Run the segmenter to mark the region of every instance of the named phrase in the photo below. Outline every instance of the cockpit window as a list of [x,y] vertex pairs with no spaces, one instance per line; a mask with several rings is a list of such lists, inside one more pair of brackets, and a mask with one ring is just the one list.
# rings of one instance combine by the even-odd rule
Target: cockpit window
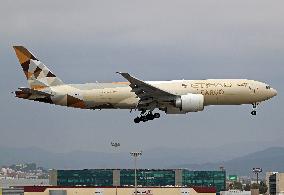
[[271,88],[268,84],[268,86],[266,86],[266,89],[270,89]]

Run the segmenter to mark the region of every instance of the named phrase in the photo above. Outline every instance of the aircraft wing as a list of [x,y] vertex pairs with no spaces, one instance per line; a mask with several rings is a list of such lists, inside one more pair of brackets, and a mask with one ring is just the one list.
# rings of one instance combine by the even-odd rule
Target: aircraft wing
[[144,81],[138,79],[132,76],[128,73],[116,72],[121,75],[130,82],[130,88],[131,86],[133,92],[140,98],[140,105],[146,103],[150,103],[155,102],[159,103],[172,101],[173,100],[177,98],[179,96],[159,88],[148,83]]

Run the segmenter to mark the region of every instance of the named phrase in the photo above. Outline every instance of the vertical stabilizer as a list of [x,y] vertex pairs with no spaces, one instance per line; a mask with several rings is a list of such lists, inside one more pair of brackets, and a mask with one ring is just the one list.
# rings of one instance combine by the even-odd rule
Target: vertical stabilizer
[[32,89],[38,89],[51,86],[55,86],[64,84],[61,79],[60,79],[55,75],[40,61],[29,51],[24,47],[22,46],[13,46],[14,49],[18,59],[21,65],[29,84]]

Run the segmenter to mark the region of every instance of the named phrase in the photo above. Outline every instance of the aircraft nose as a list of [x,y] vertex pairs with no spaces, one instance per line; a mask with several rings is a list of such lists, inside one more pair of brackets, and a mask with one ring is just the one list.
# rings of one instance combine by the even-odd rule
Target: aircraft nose
[[277,90],[276,90],[273,88],[271,88],[271,96],[273,97],[277,95]]

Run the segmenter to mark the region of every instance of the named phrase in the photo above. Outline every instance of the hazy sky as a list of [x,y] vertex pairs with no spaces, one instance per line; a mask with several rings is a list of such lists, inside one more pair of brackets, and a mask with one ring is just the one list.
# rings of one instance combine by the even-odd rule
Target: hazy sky
[[[2,0],[0,8],[0,66],[0,87],[1,91],[0,102],[0,146],[26,147],[35,146],[58,152],[78,150],[110,151],[109,143],[113,140],[119,140],[124,151],[161,147],[184,148],[216,147],[231,143],[256,142],[268,142],[272,145],[284,145],[280,140],[284,140],[283,119],[284,47],[284,1],[240,0],[181,0],[177,1],[157,0],[125,0],[99,1],[95,0],[77,1]],[[257,117],[250,116],[251,106],[209,106],[202,112],[183,115],[162,115],[161,119],[134,125],[133,120],[139,112],[131,113],[125,110],[92,111],[68,108],[18,99],[10,92],[21,86],[27,86],[26,80],[12,48],[13,44],[21,44],[26,46],[58,76],[66,83],[76,83],[114,81],[124,81],[115,71],[127,71],[144,80],[202,79],[209,78],[245,78],[258,80],[268,83],[278,90],[278,96],[260,106]]]

